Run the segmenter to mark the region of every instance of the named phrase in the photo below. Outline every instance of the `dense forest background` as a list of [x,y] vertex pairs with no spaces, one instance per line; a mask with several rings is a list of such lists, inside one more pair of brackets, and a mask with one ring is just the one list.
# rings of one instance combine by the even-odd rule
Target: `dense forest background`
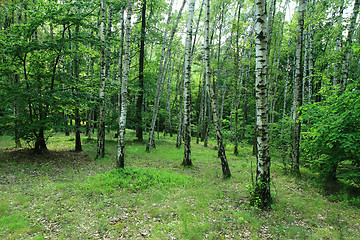
[[[207,146],[208,138],[216,138],[224,179],[231,176],[224,148],[230,145],[237,156],[239,143],[252,144],[258,160],[256,185],[251,202],[264,208],[270,204],[270,151],[280,152],[284,168],[296,175],[300,175],[300,165],[320,174],[323,179],[333,181],[339,179],[354,186],[359,186],[360,149],[359,36],[358,19],[359,1],[338,0],[334,1],[255,1],[194,1],[113,1],[109,0],[93,1],[10,0],[1,2],[0,31],[0,134],[13,136],[17,148],[28,147],[39,153],[47,153],[47,141],[55,134],[61,132],[67,135],[74,131],[76,138],[74,149],[81,152],[83,140],[97,138],[97,158],[104,157],[106,144],[105,135],[115,132],[118,142],[116,162],[121,169],[126,165],[125,144],[125,128],[136,130],[136,140],[143,143],[149,153],[156,145],[155,133],[177,137],[176,147],[184,146],[183,166],[191,166],[191,138]],[[260,175],[268,171],[266,177]]]

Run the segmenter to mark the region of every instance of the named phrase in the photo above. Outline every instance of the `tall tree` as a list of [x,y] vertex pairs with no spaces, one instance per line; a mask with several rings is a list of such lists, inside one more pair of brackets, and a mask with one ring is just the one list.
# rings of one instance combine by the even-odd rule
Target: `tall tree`
[[[146,147],[146,151],[149,152],[152,147],[155,147],[155,142],[154,138],[155,126],[159,107],[161,94],[163,87],[164,78],[166,67],[166,60],[164,61],[166,50],[167,43],[169,44],[168,49],[168,51],[170,51],[172,39],[174,34],[175,34],[176,28],[173,28],[173,32],[171,34],[170,40],[167,39],[167,35],[168,33],[167,28],[165,31],[163,37],[163,42],[160,60],[157,84],[153,109],[153,114],[151,123],[150,127],[149,138],[148,143]],[[174,0],[171,1],[168,13],[166,26],[168,27],[170,24],[172,13],[172,5],[174,1]],[[181,12],[179,12],[179,16],[181,16]],[[168,57],[167,55],[166,53],[166,57]]]
[[220,121],[218,114],[216,97],[213,89],[211,85],[211,80],[210,57],[209,31],[210,5],[210,0],[206,0],[205,13],[205,33],[204,52],[205,72],[206,86],[211,102],[213,120],[216,132],[217,141],[218,147],[218,154],[221,160],[222,169],[224,178],[230,178],[231,174],[227,160],[224,146],[223,141],[222,134],[219,121]]
[[261,208],[264,208],[269,206],[271,202],[270,185],[270,157],[269,148],[268,125],[268,114],[267,91],[267,54],[268,50],[267,37],[267,26],[266,0],[255,0],[255,33],[256,55],[256,78],[255,87],[256,109],[256,140],[257,152],[256,150],[257,164],[256,179],[255,188],[250,200],[252,205],[256,205]]
[[294,111],[293,118],[294,124],[293,122],[292,149],[292,172],[296,175],[300,175],[299,162],[300,153],[299,149],[300,145],[300,138],[301,128],[300,115],[301,113],[299,109],[302,105],[302,94],[303,74],[302,69],[303,71],[303,43],[304,21],[304,17],[306,5],[304,0],[300,0],[298,8],[298,19],[297,34],[296,49],[295,76],[295,80],[293,92],[293,105]]
[[144,68],[145,52],[145,48],[146,26],[146,0],[142,0],[141,17],[140,43],[139,69],[139,89],[137,97],[136,110],[136,114],[135,118],[136,122],[136,134],[137,140],[142,142],[143,141],[142,112],[143,106],[144,84]]
[[106,0],[101,0],[101,7],[100,38],[101,42],[100,57],[100,67],[101,69],[100,74],[99,97],[99,108],[98,127],[97,150],[97,154],[95,158],[102,157],[102,159],[105,155],[105,116],[106,112],[105,105],[105,94],[106,72],[106,25]]
[[185,68],[184,83],[184,151],[183,166],[192,166],[191,153],[191,123],[190,119],[191,105],[191,88],[190,84],[191,80],[191,52],[192,34],[193,18],[194,14],[195,0],[189,0],[188,14],[187,27],[186,33],[185,48],[185,63],[184,70]]
[[[79,109],[79,100],[78,102],[79,97],[77,95],[76,97],[75,116],[75,151],[82,151],[81,140],[81,131],[80,129],[81,125],[81,121]],[[79,82],[79,55],[78,57],[79,47],[78,40],[77,40],[79,36],[79,29],[80,27],[78,23],[75,27],[75,35],[76,39],[75,44],[74,63],[74,75],[76,83],[75,92],[75,93],[79,92],[78,86]]]
[[124,154],[125,144],[125,132],[127,112],[127,99],[128,95],[127,88],[127,84],[129,76],[130,68],[130,62],[131,58],[130,57],[130,47],[131,41],[130,43],[131,27],[131,20],[133,8],[133,1],[131,0],[128,3],[126,15],[127,13],[125,28],[125,37],[124,42],[125,40],[124,59],[124,67],[122,75],[121,92],[121,110],[118,122],[119,126],[118,144],[117,149],[117,168],[124,168],[125,152]]
[[239,1],[237,14],[236,35],[236,41],[235,39],[236,48],[234,60],[235,60],[235,76],[237,79],[235,83],[234,93],[233,96],[231,108],[230,117],[231,124],[230,126],[232,132],[232,118],[234,110],[235,110],[234,129],[234,134],[233,138],[234,142],[234,155],[238,156],[238,127],[237,129],[238,121],[238,107],[237,109],[238,104],[236,100],[237,100],[238,92],[238,88],[240,88],[241,90],[242,84],[239,86],[241,75],[240,71],[239,70],[239,65],[240,49],[239,42],[240,32],[240,28],[239,24],[240,24],[241,9],[242,5]]

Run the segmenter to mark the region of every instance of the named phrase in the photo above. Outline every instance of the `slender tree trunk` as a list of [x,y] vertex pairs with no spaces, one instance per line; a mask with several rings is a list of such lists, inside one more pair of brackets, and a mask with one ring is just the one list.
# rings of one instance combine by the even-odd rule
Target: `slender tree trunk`
[[[165,31],[163,39],[163,45],[162,50],[159,67],[157,86],[153,110],[153,115],[150,128],[149,136],[149,140],[146,149],[147,152],[150,152],[150,148],[155,147],[154,133],[155,129],[155,124],[157,117],[161,94],[164,80],[165,76],[165,73],[170,56],[171,47],[172,43],[176,30],[178,24],[180,20],[182,12],[182,10],[185,4],[185,2],[183,2],[183,4],[180,10],[175,24],[173,28],[169,39],[167,43],[167,32],[168,31]],[[168,26],[170,25],[171,15],[173,0],[172,0],[168,14],[167,25]],[[165,62],[164,60],[166,45],[167,44],[167,49],[166,53]]]
[[[246,79],[245,83],[244,92],[243,109],[242,126],[241,139],[244,139],[245,137],[245,128],[247,121],[248,117],[247,111],[248,113],[248,105],[247,107],[248,99],[248,95],[249,77],[248,79],[249,72],[250,70],[248,66],[245,78]],[[252,59],[251,55],[250,56],[249,61],[251,64]],[[253,46],[252,42],[250,48],[252,48],[252,44]]]
[[222,124],[223,114],[224,110],[225,98],[227,87],[225,80],[224,78],[224,82],[222,87],[222,91],[220,107],[219,112],[219,125],[220,129],[222,128]]
[[[235,83],[234,92],[232,100],[230,116],[230,130],[232,135],[232,139],[237,142],[237,126],[233,126],[233,117],[234,111],[236,116],[235,107],[235,100],[237,99],[238,85],[239,87],[240,78],[239,63],[239,59],[241,59],[240,54],[239,39],[240,35],[239,22],[240,24],[241,7],[242,5],[241,0],[238,5],[237,14],[236,34],[236,38],[235,42],[236,46],[236,51],[234,51],[234,58],[235,72],[235,76],[237,79]],[[238,146],[234,147],[234,154],[237,155],[238,153],[237,147]],[[237,120],[235,118],[235,124],[237,124]],[[235,131],[232,130],[235,129]]]
[[309,35],[309,56],[309,60],[308,58],[309,63],[308,64],[309,68],[308,85],[308,103],[311,104],[312,92],[313,77],[314,61],[313,55],[314,51],[314,46],[313,42],[314,34],[314,29],[311,29]]
[[146,0],[142,0],[141,21],[140,51],[139,62],[139,89],[137,98],[136,109],[136,117],[135,115],[136,123],[136,134],[137,140],[141,142],[143,141],[142,112],[143,106],[144,84],[144,70],[145,50],[146,18]]
[[195,0],[189,0],[188,15],[185,45],[185,63],[184,69],[185,67],[184,88],[184,156],[182,165],[187,166],[192,166],[191,153],[191,123],[190,119],[191,105],[191,88],[190,84],[191,80],[191,52],[192,34],[193,18],[194,14]]
[[[211,113],[210,109],[211,109],[210,103],[209,96],[207,93],[205,99],[205,104],[207,107],[207,117],[205,126],[204,137],[204,147],[207,147],[208,145],[208,140],[209,134],[211,123]],[[206,92],[208,92],[207,90]]]
[[184,98],[183,96],[184,90],[184,86],[185,68],[184,70],[185,65],[184,63],[183,65],[184,67],[183,67],[181,79],[180,81],[179,92],[180,97],[179,98],[179,108],[178,123],[177,136],[177,140],[176,147],[178,148],[181,146],[183,133],[183,119],[184,121],[183,114],[183,109],[181,106],[183,103]]
[[[286,71],[287,71],[285,84],[284,93],[284,98],[283,107],[282,118],[283,122],[285,120],[286,112],[287,97],[289,81],[291,73],[290,55],[288,53],[287,58],[287,64]],[[288,42],[288,50],[290,47],[291,41],[291,37],[290,35]],[[281,132],[283,133],[283,124],[282,122]]]
[[269,47],[268,49],[267,56],[269,57],[270,52],[271,40],[273,39],[271,39],[273,27],[273,23],[276,9],[276,0],[270,0],[269,11],[268,15],[267,16],[267,29],[268,33],[267,38],[267,43]]
[[125,30],[124,19],[124,15],[125,7],[122,7],[120,11],[120,42],[119,47],[118,66],[118,85],[119,87],[118,92],[118,96],[117,100],[118,100],[117,104],[118,112],[118,116],[120,119],[121,111],[121,87],[122,83],[123,65],[123,57],[124,53],[123,49],[124,45],[124,38]]
[[[92,139],[92,138],[91,134],[93,133],[94,135],[95,126],[95,108],[91,107],[90,109],[89,120],[88,118],[90,128],[92,128],[88,133],[88,140]],[[92,56],[90,59],[90,82],[93,83],[94,69],[94,59]],[[92,121],[93,119],[94,121]]]
[[255,35],[256,51],[256,81],[255,85],[256,103],[256,127],[257,165],[255,189],[251,197],[250,204],[263,208],[270,206],[271,201],[270,186],[270,159],[269,148],[268,125],[268,114],[267,91],[267,84],[266,80],[267,76],[267,59],[268,45],[267,41],[268,39],[266,11],[266,0],[255,0],[256,23],[255,27],[256,37]]
[[199,83],[199,95],[198,95],[200,98],[200,105],[198,121],[197,132],[197,136],[196,143],[199,144],[199,142],[201,135],[201,130],[204,123],[204,88],[205,78],[205,74],[204,74],[201,79],[202,79]]
[[299,162],[300,153],[299,149],[300,145],[300,136],[301,130],[300,113],[299,109],[302,105],[302,94],[303,72],[302,74],[303,66],[303,55],[302,51],[303,47],[303,28],[304,24],[305,4],[305,0],[300,0],[299,3],[298,30],[297,28],[298,33],[296,45],[296,59],[295,78],[293,100],[293,106],[294,110],[293,119],[294,123],[293,128],[293,137],[292,141],[293,145],[292,150],[292,172],[296,175],[300,175]]
[[[221,50],[221,46],[222,40],[221,42],[222,37],[222,33],[224,20],[225,10],[225,3],[223,0],[221,8],[220,21],[219,19],[220,23],[218,30],[219,31],[218,38],[219,38],[218,41],[217,48],[218,46],[217,55],[217,77],[215,86],[214,91],[215,97],[217,100],[218,101],[217,106],[219,106],[221,105],[219,101],[220,101],[219,96],[220,81],[221,77],[220,70],[220,60]],[[220,109],[216,110],[219,111],[219,110]],[[215,81],[215,76],[214,79]]]
[[170,135],[171,138],[172,136],[172,128],[171,107],[171,103],[170,98],[171,94],[171,90],[172,72],[172,66],[170,61],[169,66],[169,73],[167,85],[168,94],[167,95],[167,119],[166,130]]
[[105,104],[105,94],[106,70],[106,38],[105,40],[106,32],[106,28],[105,24],[106,20],[106,0],[101,0],[101,11],[100,34],[101,45],[100,60],[100,64],[101,72],[100,76],[99,95],[100,103],[99,101],[99,106],[98,129],[97,150],[97,154],[95,158],[102,157],[102,159],[105,155],[105,117],[106,113]]
[[[19,103],[18,99],[14,99],[13,108],[15,121],[14,119],[14,132],[15,148],[19,148],[23,147],[21,145],[19,127],[20,123],[19,116]],[[18,88],[18,85],[20,81],[19,76],[19,74],[15,74],[14,77],[14,88]]]
[[201,134],[200,132],[201,137],[200,141],[202,142],[204,141],[206,125],[206,118],[207,106],[206,101],[207,95],[205,79],[205,75],[204,75],[202,83],[202,87],[201,110],[201,114],[200,118],[201,124]]
[[[81,122],[79,110],[79,101],[76,101],[75,112],[75,151],[82,151],[81,140],[81,132],[80,128],[81,126]],[[76,83],[75,91],[75,95],[78,91],[79,75],[79,62],[78,53],[79,49],[77,41],[75,43],[74,63],[74,75]],[[75,28],[75,34],[78,38],[79,32],[79,25],[77,24]],[[76,99],[78,98],[77,96]]]
[[[146,147],[146,152],[150,152],[151,148],[155,148],[155,141],[154,136],[157,117],[160,101],[161,94],[163,85],[163,75],[165,71],[165,67],[164,60],[166,51],[167,39],[167,35],[168,33],[167,28],[164,33],[163,40],[162,48],[159,66],[158,77],[156,88],[154,104],[153,109],[153,114],[151,123],[150,127],[149,138],[148,143]],[[168,13],[166,26],[169,26],[170,24],[172,13],[172,7],[174,0],[172,0],[171,4],[170,5]]]
[[217,108],[217,103],[213,89],[211,86],[211,82],[210,55],[209,32],[209,27],[210,5],[210,0],[206,0],[205,15],[205,37],[204,49],[205,75],[206,85],[209,96],[211,102],[213,118],[213,121],[216,132],[218,148],[218,154],[221,160],[222,169],[224,178],[230,178],[231,175],[225,152],[225,147],[224,149],[222,134],[219,121],[220,121]]
[[302,89],[302,100],[306,99],[305,98],[305,90],[307,90],[306,87],[306,82],[308,75],[308,58],[309,40],[309,32],[306,31],[304,35],[304,40],[305,46],[304,46],[303,69]]
[[125,40],[124,59],[124,67],[122,76],[121,91],[121,110],[119,118],[119,131],[117,151],[117,168],[124,168],[125,156],[124,150],[125,148],[125,132],[127,112],[127,99],[128,95],[127,90],[127,84],[129,76],[130,68],[130,60],[131,62],[130,53],[131,53],[130,46],[131,24],[131,20],[133,8],[133,0],[129,0],[127,8],[127,15],[125,31],[125,37],[124,42]]

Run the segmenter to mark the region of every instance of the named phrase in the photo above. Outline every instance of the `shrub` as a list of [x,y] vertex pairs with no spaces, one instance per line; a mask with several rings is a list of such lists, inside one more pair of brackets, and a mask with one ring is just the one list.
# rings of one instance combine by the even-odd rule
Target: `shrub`
[[360,90],[355,90],[356,86],[353,85],[348,87],[344,93],[340,93],[337,91],[329,91],[329,94],[324,97],[324,101],[302,107],[303,115],[303,121],[309,123],[304,126],[305,131],[303,134],[303,142],[302,146],[308,156],[308,162],[309,166],[319,171],[326,178],[336,180],[338,170],[340,163],[344,164],[345,161],[351,165],[354,171],[358,171],[360,166]]

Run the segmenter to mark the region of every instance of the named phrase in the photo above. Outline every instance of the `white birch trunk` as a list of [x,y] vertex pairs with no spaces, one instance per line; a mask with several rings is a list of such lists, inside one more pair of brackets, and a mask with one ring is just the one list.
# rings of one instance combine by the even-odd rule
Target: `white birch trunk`
[[119,48],[118,65],[118,107],[117,105],[118,109],[119,116],[118,116],[120,119],[121,109],[121,86],[122,82],[123,66],[123,56],[124,38],[125,32],[124,17],[124,13],[125,9],[123,6],[120,12],[120,44]]
[[206,0],[205,15],[206,19],[205,20],[205,34],[204,53],[205,69],[205,73],[206,87],[210,98],[212,110],[213,120],[217,138],[218,150],[218,154],[220,158],[222,167],[223,175],[224,178],[230,178],[231,174],[227,160],[225,150],[223,143],[222,135],[220,125],[217,107],[217,103],[213,88],[211,86],[211,78],[210,59],[210,55],[209,32],[209,26],[210,4],[210,0]]
[[106,17],[106,0],[101,0],[101,11],[100,34],[101,45],[100,60],[100,64],[101,72],[100,76],[99,95],[100,102],[99,105],[98,130],[97,147],[97,153],[96,158],[100,157],[104,157],[105,153],[105,97],[105,93],[106,71],[106,41],[105,37],[106,35],[105,31],[106,31],[105,27]]
[[299,109],[302,105],[302,95],[303,73],[303,33],[304,21],[305,9],[306,5],[305,4],[305,0],[300,0],[299,3],[298,23],[297,32],[298,30],[296,45],[296,54],[295,79],[293,93],[293,104],[294,112],[293,117],[294,125],[293,123],[292,156],[292,172],[296,175],[300,175],[299,163],[300,151],[299,153],[300,141],[301,126],[300,117],[300,113]]
[[306,32],[304,38],[305,45],[304,54],[304,58],[303,73],[302,90],[302,99],[304,102],[305,96],[305,89],[308,90],[304,87],[306,87],[306,82],[308,75],[308,57],[309,41],[310,41],[309,36],[309,32]]
[[267,90],[267,51],[268,45],[267,41],[268,39],[266,9],[266,0],[255,0],[255,12],[256,16],[255,21],[256,65],[255,97],[256,99],[256,150],[257,161],[256,182],[254,192],[251,198],[251,204],[256,205],[261,208],[264,208],[269,206],[271,202],[270,187],[270,159],[269,148],[268,125],[268,113]]
[[190,119],[191,105],[191,88],[190,84],[191,80],[191,50],[193,22],[195,2],[195,0],[189,0],[188,15],[185,46],[185,64],[184,69],[185,67],[184,88],[184,156],[182,165],[187,166],[192,166],[191,155],[191,123]]
[[[178,123],[177,134],[177,138],[176,147],[178,148],[180,147],[182,142],[183,128],[183,109],[181,106],[183,102],[184,85],[184,81],[185,71],[184,67],[183,67],[181,79],[180,78],[179,93],[180,97],[179,98],[179,108]],[[184,63],[183,66],[185,65]]]
[[131,24],[131,20],[133,8],[133,0],[129,0],[126,13],[127,15],[125,27],[125,36],[124,63],[124,67],[122,75],[121,90],[121,110],[119,118],[119,133],[118,137],[117,156],[117,167],[124,168],[124,163],[125,157],[124,153],[125,145],[125,132],[127,112],[127,84],[129,76],[130,66],[130,62],[131,60],[130,55],[131,51],[130,46]]
[[311,29],[309,35],[310,40],[309,43],[309,53],[308,66],[309,70],[308,81],[308,103],[311,104],[312,92],[313,79],[314,63],[313,55],[314,51],[314,46],[313,41],[314,35],[314,31],[315,30]]
[[172,127],[171,120],[172,122],[171,113],[171,100],[170,102],[171,91],[172,73],[172,66],[170,61],[169,66],[169,73],[167,85],[167,115],[168,113],[167,122],[167,128],[165,132],[167,131],[170,135],[171,138],[172,136]]
[[[161,55],[160,59],[158,77],[154,103],[153,110],[153,114],[151,123],[150,127],[149,138],[148,143],[146,147],[146,152],[150,152],[150,148],[155,148],[155,142],[154,138],[155,126],[158,112],[159,108],[160,100],[161,95],[163,86],[164,78],[166,68],[166,64],[169,58],[172,42],[179,20],[181,17],[182,10],[185,4],[185,1],[184,1],[181,9],[178,15],[177,21],[175,25],[171,34],[170,40],[167,43],[167,34],[168,32],[166,28],[163,38],[163,43]],[[168,27],[170,25],[171,17],[172,7],[174,0],[171,1],[168,13],[166,26]],[[166,53],[166,58],[165,56],[166,46],[168,51]],[[165,57],[165,62],[164,60]]]

